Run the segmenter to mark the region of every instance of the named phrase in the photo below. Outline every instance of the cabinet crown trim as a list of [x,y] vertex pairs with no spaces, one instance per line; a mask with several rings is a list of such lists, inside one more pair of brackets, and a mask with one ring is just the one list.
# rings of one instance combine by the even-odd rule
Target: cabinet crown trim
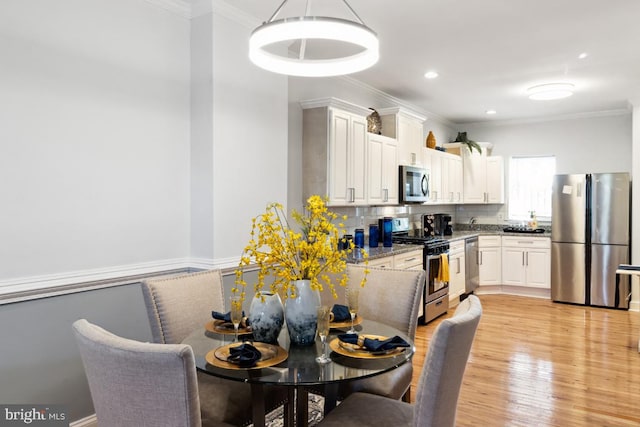
[[322,98],[300,101],[300,105],[305,109],[327,107],[336,108],[365,117],[371,113],[371,110],[353,103],[336,98],[330,97]]
[[390,107],[388,108],[377,109],[378,113],[382,116],[383,115],[398,115],[407,117],[412,119],[416,119],[424,123],[427,119],[426,117],[418,113],[403,107]]
[[[448,143],[443,143],[444,148],[458,148],[462,147],[463,144],[458,142],[452,142]],[[489,150],[493,149],[494,144],[489,142],[481,142],[477,141],[478,144],[483,148],[489,149]]]

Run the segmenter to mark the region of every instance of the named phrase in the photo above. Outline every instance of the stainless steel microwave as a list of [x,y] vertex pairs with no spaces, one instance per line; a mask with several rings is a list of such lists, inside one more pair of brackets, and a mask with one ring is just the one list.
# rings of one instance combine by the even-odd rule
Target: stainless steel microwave
[[426,203],[429,199],[429,173],[427,169],[414,166],[402,165],[399,168],[399,180],[400,186],[399,191],[400,199],[400,203]]

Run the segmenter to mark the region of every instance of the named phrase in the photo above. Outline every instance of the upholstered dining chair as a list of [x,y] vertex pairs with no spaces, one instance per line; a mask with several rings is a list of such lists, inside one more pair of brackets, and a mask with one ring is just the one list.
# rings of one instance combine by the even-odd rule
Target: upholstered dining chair
[[460,303],[453,316],[442,321],[437,327],[432,336],[418,387],[415,405],[367,393],[354,393],[342,402],[319,423],[319,427],[379,426],[454,427],[458,400],[464,373],[482,311],[480,300],[475,295],[471,295]]
[[[212,310],[223,312],[225,308],[224,291],[221,270],[209,270],[164,278],[147,280],[142,283],[142,290],[154,342],[168,344],[176,344],[182,342],[190,333],[199,328],[203,328],[206,322],[212,319],[211,314]],[[202,413],[209,419],[215,419],[236,425],[251,424],[251,405],[252,399],[251,386],[244,383],[224,379],[197,372]],[[268,412],[287,402],[287,393],[285,389],[273,386],[265,394],[265,407]]]
[[[396,328],[414,341],[417,327],[420,301],[425,281],[425,270],[405,270],[370,268],[365,286],[359,293],[359,314],[364,318],[380,322]],[[396,369],[381,375],[341,385],[338,395],[342,397],[357,391],[372,393],[391,398],[409,401],[413,369],[411,360]],[[349,265],[348,270],[350,286],[359,283],[364,273],[364,267],[356,265]]]
[[[349,286],[358,286],[364,276],[365,268],[369,270],[365,286],[359,292],[359,316],[386,324],[400,330],[413,340],[416,333],[420,301],[425,281],[425,270],[403,270],[368,267],[350,263],[347,267]],[[338,391],[338,398],[342,399],[354,392],[358,391],[377,394],[391,398],[409,400],[411,383],[413,372],[412,362],[408,362],[387,373],[357,381],[341,384]],[[336,303],[344,304],[344,288],[337,287],[338,299],[334,300],[327,291],[322,294],[323,304],[331,305]],[[322,394],[321,390],[315,388],[310,392]]]
[[98,421],[100,426],[119,427],[129,427],[147,425],[157,427],[176,427],[225,426],[229,425],[218,421],[203,419],[201,415],[194,356],[191,347],[181,344],[170,345],[164,344],[144,343],[119,337],[84,319],[73,322],[73,328],[87,377]]

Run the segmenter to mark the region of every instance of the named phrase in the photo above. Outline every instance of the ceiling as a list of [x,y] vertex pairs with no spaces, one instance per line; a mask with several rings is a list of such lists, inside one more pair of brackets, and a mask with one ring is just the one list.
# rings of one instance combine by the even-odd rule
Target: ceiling
[[[381,46],[379,62],[370,69],[350,75],[356,79],[398,98],[411,103],[431,114],[454,123],[525,120],[628,110],[630,100],[640,100],[640,0],[403,0],[348,0],[363,21],[378,34]],[[565,99],[550,101],[534,101],[527,98],[526,89],[532,85],[567,80],[576,86],[574,95]],[[283,1],[279,0],[224,0],[229,4],[263,21],[267,20]],[[352,19],[342,0],[314,0],[311,15],[327,15]],[[290,0],[280,17],[303,15],[306,0]],[[424,79],[424,72],[435,69],[440,77],[430,80]],[[583,59],[577,58],[583,51],[589,55]],[[486,110],[496,110],[497,114],[487,115]]]

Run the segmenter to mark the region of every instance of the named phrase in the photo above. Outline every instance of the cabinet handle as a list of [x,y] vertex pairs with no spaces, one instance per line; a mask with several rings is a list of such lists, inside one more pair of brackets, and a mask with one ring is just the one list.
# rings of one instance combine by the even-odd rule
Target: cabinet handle
[[454,193],[452,192],[450,192],[450,202],[453,202],[454,200]]
[[382,191],[384,191],[384,200],[382,201],[387,202],[388,202],[389,198],[388,197],[388,189],[386,188]]
[[349,201],[353,203],[354,201],[355,203],[355,188],[349,188],[350,199]]
[[413,258],[405,259],[404,263],[405,262],[406,263],[414,261],[418,258],[414,257]]
[[528,266],[528,252],[526,252],[526,264],[524,265]]
[[457,274],[460,274],[461,272],[461,263],[460,258],[457,258]]
[[522,264],[523,266],[526,265],[525,262],[525,252],[522,252]]
[[478,265],[482,265],[482,252],[480,251],[478,251]]

